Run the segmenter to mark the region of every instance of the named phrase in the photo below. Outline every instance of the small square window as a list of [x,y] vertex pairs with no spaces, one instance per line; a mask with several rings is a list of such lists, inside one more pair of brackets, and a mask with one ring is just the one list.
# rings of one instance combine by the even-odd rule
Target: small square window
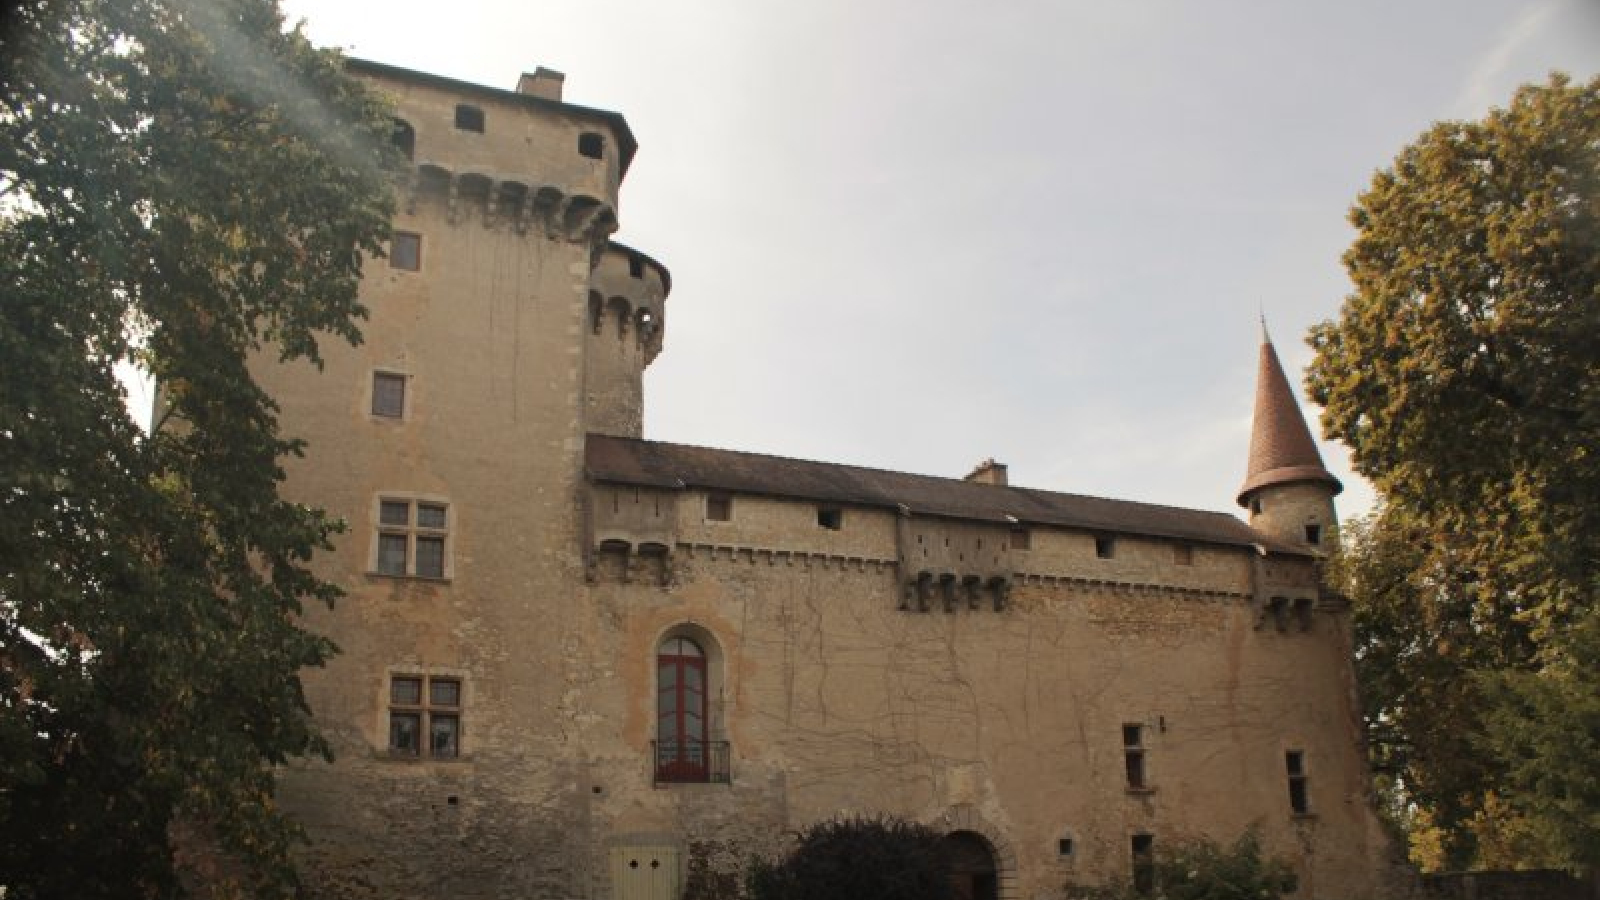
[[1192,545],[1184,544],[1179,544],[1174,546],[1174,564],[1181,566],[1192,566],[1194,561],[1194,554]]
[[391,237],[389,260],[391,268],[409,271],[420,271],[421,235],[409,232],[394,232]]
[[579,136],[578,148],[580,155],[588,158],[599,159],[603,158],[605,144],[603,135],[592,132],[585,132]]
[[375,372],[373,375],[371,413],[375,416],[394,418],[402,418],[404,411],[406,384],[406,375],[387,372]]
[[398,705],[419,705],[421,701],[421,679],[410,677],[394,677],[391,682],[391,703]]
[[396,754],[437,758],[454,758],[460,756],[461,713],[461,682],[454,678],[428,678],[408,675],[391,677],[389,725],[389,750]]
[[1304,527],[1305,539],[1308,544],[1315,546],[1321,544],[1321,525],[1316,523],[1307,523]]
[[706,499],[706,507],[705,518],[710,521],[729,521],[731,517],[731,497],[724,495],[709,495]]
[[1058,855],[1063,858],[1067,858],[1073,856],[1074,844],[1073,839],[1069,837],[1063,837],[1058,840]]
[[430,703],[435,706],[454,707],[460,705],[460,682],[448,679],[433,679],[430,683]]
[[380,499],[379,504],[379,520],[375,571],[381,575],[447,578],[449,511],[445,503],[390,499]]
[[1109,559],[1115,556],[1116,543],[1115,538],[1108,536],[1097,536],[1094,541],[1096,556],[1102,559]]
[[446,507],[442,505],[425,503],[417,503],[417,525],[422,528],[442,529],[446,527]]
[[380,522],[384,525],[399,526],[403,527],[410,524],[410,503],[403,501],[385,501],[380,502]]
[[455,109],[455,116],[454,121],[455,127],[459,130],[481,133],[485,132],[485,114],[481,108],[465,104],[458,104]]
[[842,509],[835,507],[818,507],[817,512],[817,520],[819,527],[829,530],[839,531],[842,527]]

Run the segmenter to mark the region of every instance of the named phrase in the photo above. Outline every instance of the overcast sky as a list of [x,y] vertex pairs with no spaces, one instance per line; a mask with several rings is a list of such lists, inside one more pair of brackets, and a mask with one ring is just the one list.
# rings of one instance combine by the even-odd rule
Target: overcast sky
[[[659,258],[673,273],[664,351],[646,375],[647,438],[958,477],[986,456],[1010,464],[1012,484],[1228,511],[1244,475],[1261,311],[1299,391],[1309,326],[1335,315],[1349,287],[1339,259],[1353,235],[1344,214],[1372,174],[1436,119],[1477,117],[1556,68],[1584,78],[1600,72],[1600,4],[1593,0],[1383,2],[957,2],[953,0],[548,2],[287,0],[290,18],[304,18],[312,39],[356,56],[504,88],[539,64],[565,72],[567,101],[624,113],[642,146],[622,190],[620,240]],[[1341,513],[1363,513],[1372,501],[1338,444],[1322,444],[1326,463],[1346,484]]]

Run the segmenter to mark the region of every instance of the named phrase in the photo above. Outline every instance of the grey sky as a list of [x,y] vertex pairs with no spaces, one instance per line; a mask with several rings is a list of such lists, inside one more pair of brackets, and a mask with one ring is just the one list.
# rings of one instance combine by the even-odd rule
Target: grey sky
[[[538,64],[565,71],[567,100],[623,112],[642,145],[623,191],[619,239],[657,257],[674,272],[664,352],[647,374],[647,437],[957,477],[988,455],[1010,464],[1013,484],[1229,511],[1243,475],[1258,341],[1257,313],[1264,309],[1282,358],[1296,378],[1310,357],[1302,339],[1310,324],[1334,315],[1348,287],[1338,258],[1352,237],[1344,212],[1375,171],[1437,118],[1476,117],[1555,68],[1586,78],[1600,71],[1600,5],[1591,0],[1406,2],[868,2],[537,2],[289,0],[315,40],[362,57],[506,88]],[[1347,486],[1342,513],[1364,512],[1372,493],[1348,471],[1341,447],[1323,444],[1325,459]]]

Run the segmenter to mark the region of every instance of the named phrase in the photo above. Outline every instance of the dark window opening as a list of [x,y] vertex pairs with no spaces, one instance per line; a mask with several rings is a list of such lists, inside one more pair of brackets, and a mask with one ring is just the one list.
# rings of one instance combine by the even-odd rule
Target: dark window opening
[[842,510],[837,507],[819,507],[817,511],[817,524],[822,528],[836,531],[842,529]]
[[392,144],[401,151],[407,160],[413,160],[415,153],[415,131],[409,123],[396,117],[393,121],[393,128],[391,138]]
[[1010,531],[1009,536],[1009,545],[1011,549],[1020,550],[1031,550],[1031,530],[1026,528],[1017,528]]
[[1097,558],[1108,559],[1113,558],[1115,554],[1115,538],[1107,536],[1095,537],[1095,550]]
[[1321,542],[1321,528],[1320,524],[1312,523],[1307,523],[1304,528],[1306,543],[1313,545],[1319,545]]
[[1285,756],[1291,811],[1299,816],[1309,812],[1308,795],[1308,779],[1305,768],[1303,751],[1293,750],[1286,752]]
[[1154,841],[1153,836],[1148,834],[1137,834],[1132,836],[1131,841],[1132,873],[1134,890],[1140,894],[1151,894],[1155,886]]
[[578,148],[580,154],[585,157],[595,159],[603,159],[604,151],[604,138],[600,133],[586,132],[579,135]]
[[1146,768],[1146,752],[1142,742],[1143,726],[1138,724],[1125,724],[1122,728],[1123,736],[1126,780],[1128,790],[1144,790],[1148,788]]
[[454,125],[457,129],[479,133],[485,133],[485,115],[482,109],[471,105],[461,104],[455,107]]
[[394,232],[391,238],[389,261],[392,268],[408,271],[420,271],[421,236],[415,233],[405,232]]
[[644,272],[644,266],[641,258],[636,256],[629,256],[629,269],[631,278],[642,279]]
[[375,417],[403,418],[406,387],[406,376],[397,373],[375,372],[373,376],[371,412]]
[[459,680],[451,678],[426,678],[422,676],[393,676],[391,682],[389,737],[389,750],[396,754],[437,758],[454,758],[460,755],[461,717],[461,685]]
[[731,497],[724,495],[709,495],[706,500],[706,519],[712,521],[729,521],[731,517]]
[[1073,840],[1069,837],[1064,837],[1058,840],[1058,855],[1062,857],[1070,857],[1073,853]]
[[1263,508],[1262,501],[1258,498],[1253,498],[1250,502],[1250,509],[1252,514],[1257,515],[1261,514]]

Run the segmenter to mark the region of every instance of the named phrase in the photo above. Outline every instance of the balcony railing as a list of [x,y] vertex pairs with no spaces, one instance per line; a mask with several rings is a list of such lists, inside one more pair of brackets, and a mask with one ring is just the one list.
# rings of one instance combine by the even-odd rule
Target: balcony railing
[[730,744],[725,741],[693,741],[660,740],[651,742],[654,761],[654,784],[683,783],[731,783],[730,758]]

